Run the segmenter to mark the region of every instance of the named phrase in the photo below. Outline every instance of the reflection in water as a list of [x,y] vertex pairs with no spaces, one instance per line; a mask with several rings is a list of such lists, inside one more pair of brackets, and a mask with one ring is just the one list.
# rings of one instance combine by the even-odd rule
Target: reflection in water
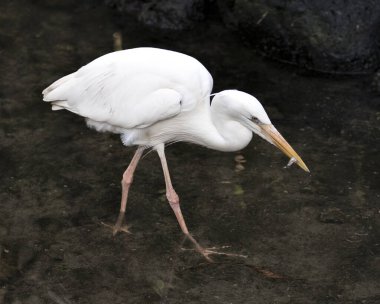
[[169,259],[171,262],[167,268],[167,274],[158,276],[152,281],[152,287],[155,292],[162,298],[166,298],[170,290],[174,288],[174,281],[176,277],[175,274],[180,264],[180,254],[184,244],[187,238],[183,236],[181,241],[175,250],[173,250],[173,254],[171,259]]
[[167,271],[162,272],[162,268],[156,272],[154,268],[149,273],[147,278],[151,287],[158,296],[163,299],[169,299],[169,293],[176,288],[176,284],[175,280],[179,277],[180,273],[190,270],[194,270],[198,268],[219,267],[222,265],[231,265],[235,267],[239,267],[243,266],[251,269],[263,276],[263,278],[274,280],[291,280],[290,277],[274,272],[268,268],[252,264],[252,261],[247,260],[248,256],[244,255],[217,251],[221,249],[224,250],[230,248],[230,246],[221,246],[220,248],[214,247],[206,249],[209,253],[218,256],[223,256],[230,259],[219,259],[211,263],[207,262],[200,262],[194,265],[188,266],[184,266],[181,260],[181,254],[184,252],[193,251],[197,251],[199,250],[193,241],[189,242],[194,248],[184,248],[185,243],[189,240],[187,236],[183,236],[181,240],[172,252],[171,258],[166,260],[168,264],[163,268]]

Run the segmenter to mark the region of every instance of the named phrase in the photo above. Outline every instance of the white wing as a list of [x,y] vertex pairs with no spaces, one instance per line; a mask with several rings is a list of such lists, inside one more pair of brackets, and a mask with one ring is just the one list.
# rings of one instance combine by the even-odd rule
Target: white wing
[[211,93],[212,85],[212,78],[206,69],[194,58],[178,53],[164,50],[149,48],[139,48],[111,53],[97,59],[77,71],[58,80],[43,91],[44,101],[52,102],[52,110],[66,109],[96,122],[103,122],[118,127],[127,129],[147,127],[157,122],[177,115],[183,111],[188,111],[194,108],[197,102],[202,100]]

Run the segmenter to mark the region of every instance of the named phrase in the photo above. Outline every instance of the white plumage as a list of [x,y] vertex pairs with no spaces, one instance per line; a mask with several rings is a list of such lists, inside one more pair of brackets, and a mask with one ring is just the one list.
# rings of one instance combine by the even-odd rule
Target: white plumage
[[129,189],[136,166],[145,148],[152,147],[158,152],[162,163],[166,184],[168,200],[177,218],[182,230],[196,245],[197,249],[207,257],[205,253],[188,232],[179,207],[179,199],[172,186],[164,152],[165,143],[181,141],[191,142],[221,151],[235,151],[244,148],[250,141],[254,132],[283,151],[287,156],[295,158],[297,164],[304,170],[309,171],[302,160],[273,126],[261,103],[254,97],[246,93],[235,90],[228,90],[215,94],[211,104],[210,102],[213,80],[211,75],[201,63],[192,57],[176,52],[153,48],[137,48],[112,53],[102,56],[79,69],[79,70],[58,80],[43,91],[43,101],[51,102],[53,110],[65,109],[82,116],[86,118],[87,125],[99,131],[107,131],[121,134],[122,143],[127,146],[135,145],[140,146],[123,176],[122,184],[123,188],[120,213],[114,232],[121,230]]
[[[162,139],[163,134],[157,130],[152,138],[151,130],[149,136],[146,135],[148,128],[156,123],[193,110],[208,103],[212,87],[212,77],[202,64],[192,57],[175,52],[152,48],[136,48],[112,53],[102,56],[77,71],[58,80],[43,91],[44,101],[51,101],[53,110],[65,109],[87,118],[88,125],[98,130],[126,134],[125,138],[132,137],[134,141],[123,140],[128,145],[140,145],[153,146],[161,141],[176,140],[184,140],[176,137],[187,135],[181,134],[172,134],[170,139],[167,135]],[[161,124],[162,129],[166,126]]]

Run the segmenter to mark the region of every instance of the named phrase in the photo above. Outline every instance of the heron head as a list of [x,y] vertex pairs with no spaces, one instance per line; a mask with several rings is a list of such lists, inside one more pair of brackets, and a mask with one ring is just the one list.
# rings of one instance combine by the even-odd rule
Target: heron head
[[236,90],[226,90],[216,94],[215,98],[221,100],[225,110],[243,125],[247,128],[278,148],[286,155],[290,158],[294,158],[298,166],[309,173],[309,170],[301,158],[277,130],[273,125],[261,103],[253,96],[244,92]]

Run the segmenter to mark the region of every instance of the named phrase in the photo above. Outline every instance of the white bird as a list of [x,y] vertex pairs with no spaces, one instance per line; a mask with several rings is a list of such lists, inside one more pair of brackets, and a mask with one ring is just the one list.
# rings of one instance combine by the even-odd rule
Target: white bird
[[189,233],[180,208],[179,199],[172,184],[164,151],[165,144],[182,141],[193,143],[221,151],[237,151],[247,146],[254,133],[276,146],[299,165],[304,170],[309,172],[307,166],[272,124],[262,105],[255,97],[237,90],[226,90],[215,94],[211,102],[210,98],[213,84],[212,76],[200,62],[187,55],[172,51],[154,48],[136,48],[107,54],[96,59],[73,73],[59,79],[43,91],[43,100],[52,103],[52,110],[64,109],[85,117],[88,126],[99,131],[107,131],[120,134],[124,146],[139,146],[123,176],[120,213],[114,228],[114,234],[121,230],[127,203],[128,193],[136,167],[145,149],[152,148],[157,151],[162,165],[166,186],[166,196],[184,234],[191,239],[207,258],[207,254],[195,241]]

